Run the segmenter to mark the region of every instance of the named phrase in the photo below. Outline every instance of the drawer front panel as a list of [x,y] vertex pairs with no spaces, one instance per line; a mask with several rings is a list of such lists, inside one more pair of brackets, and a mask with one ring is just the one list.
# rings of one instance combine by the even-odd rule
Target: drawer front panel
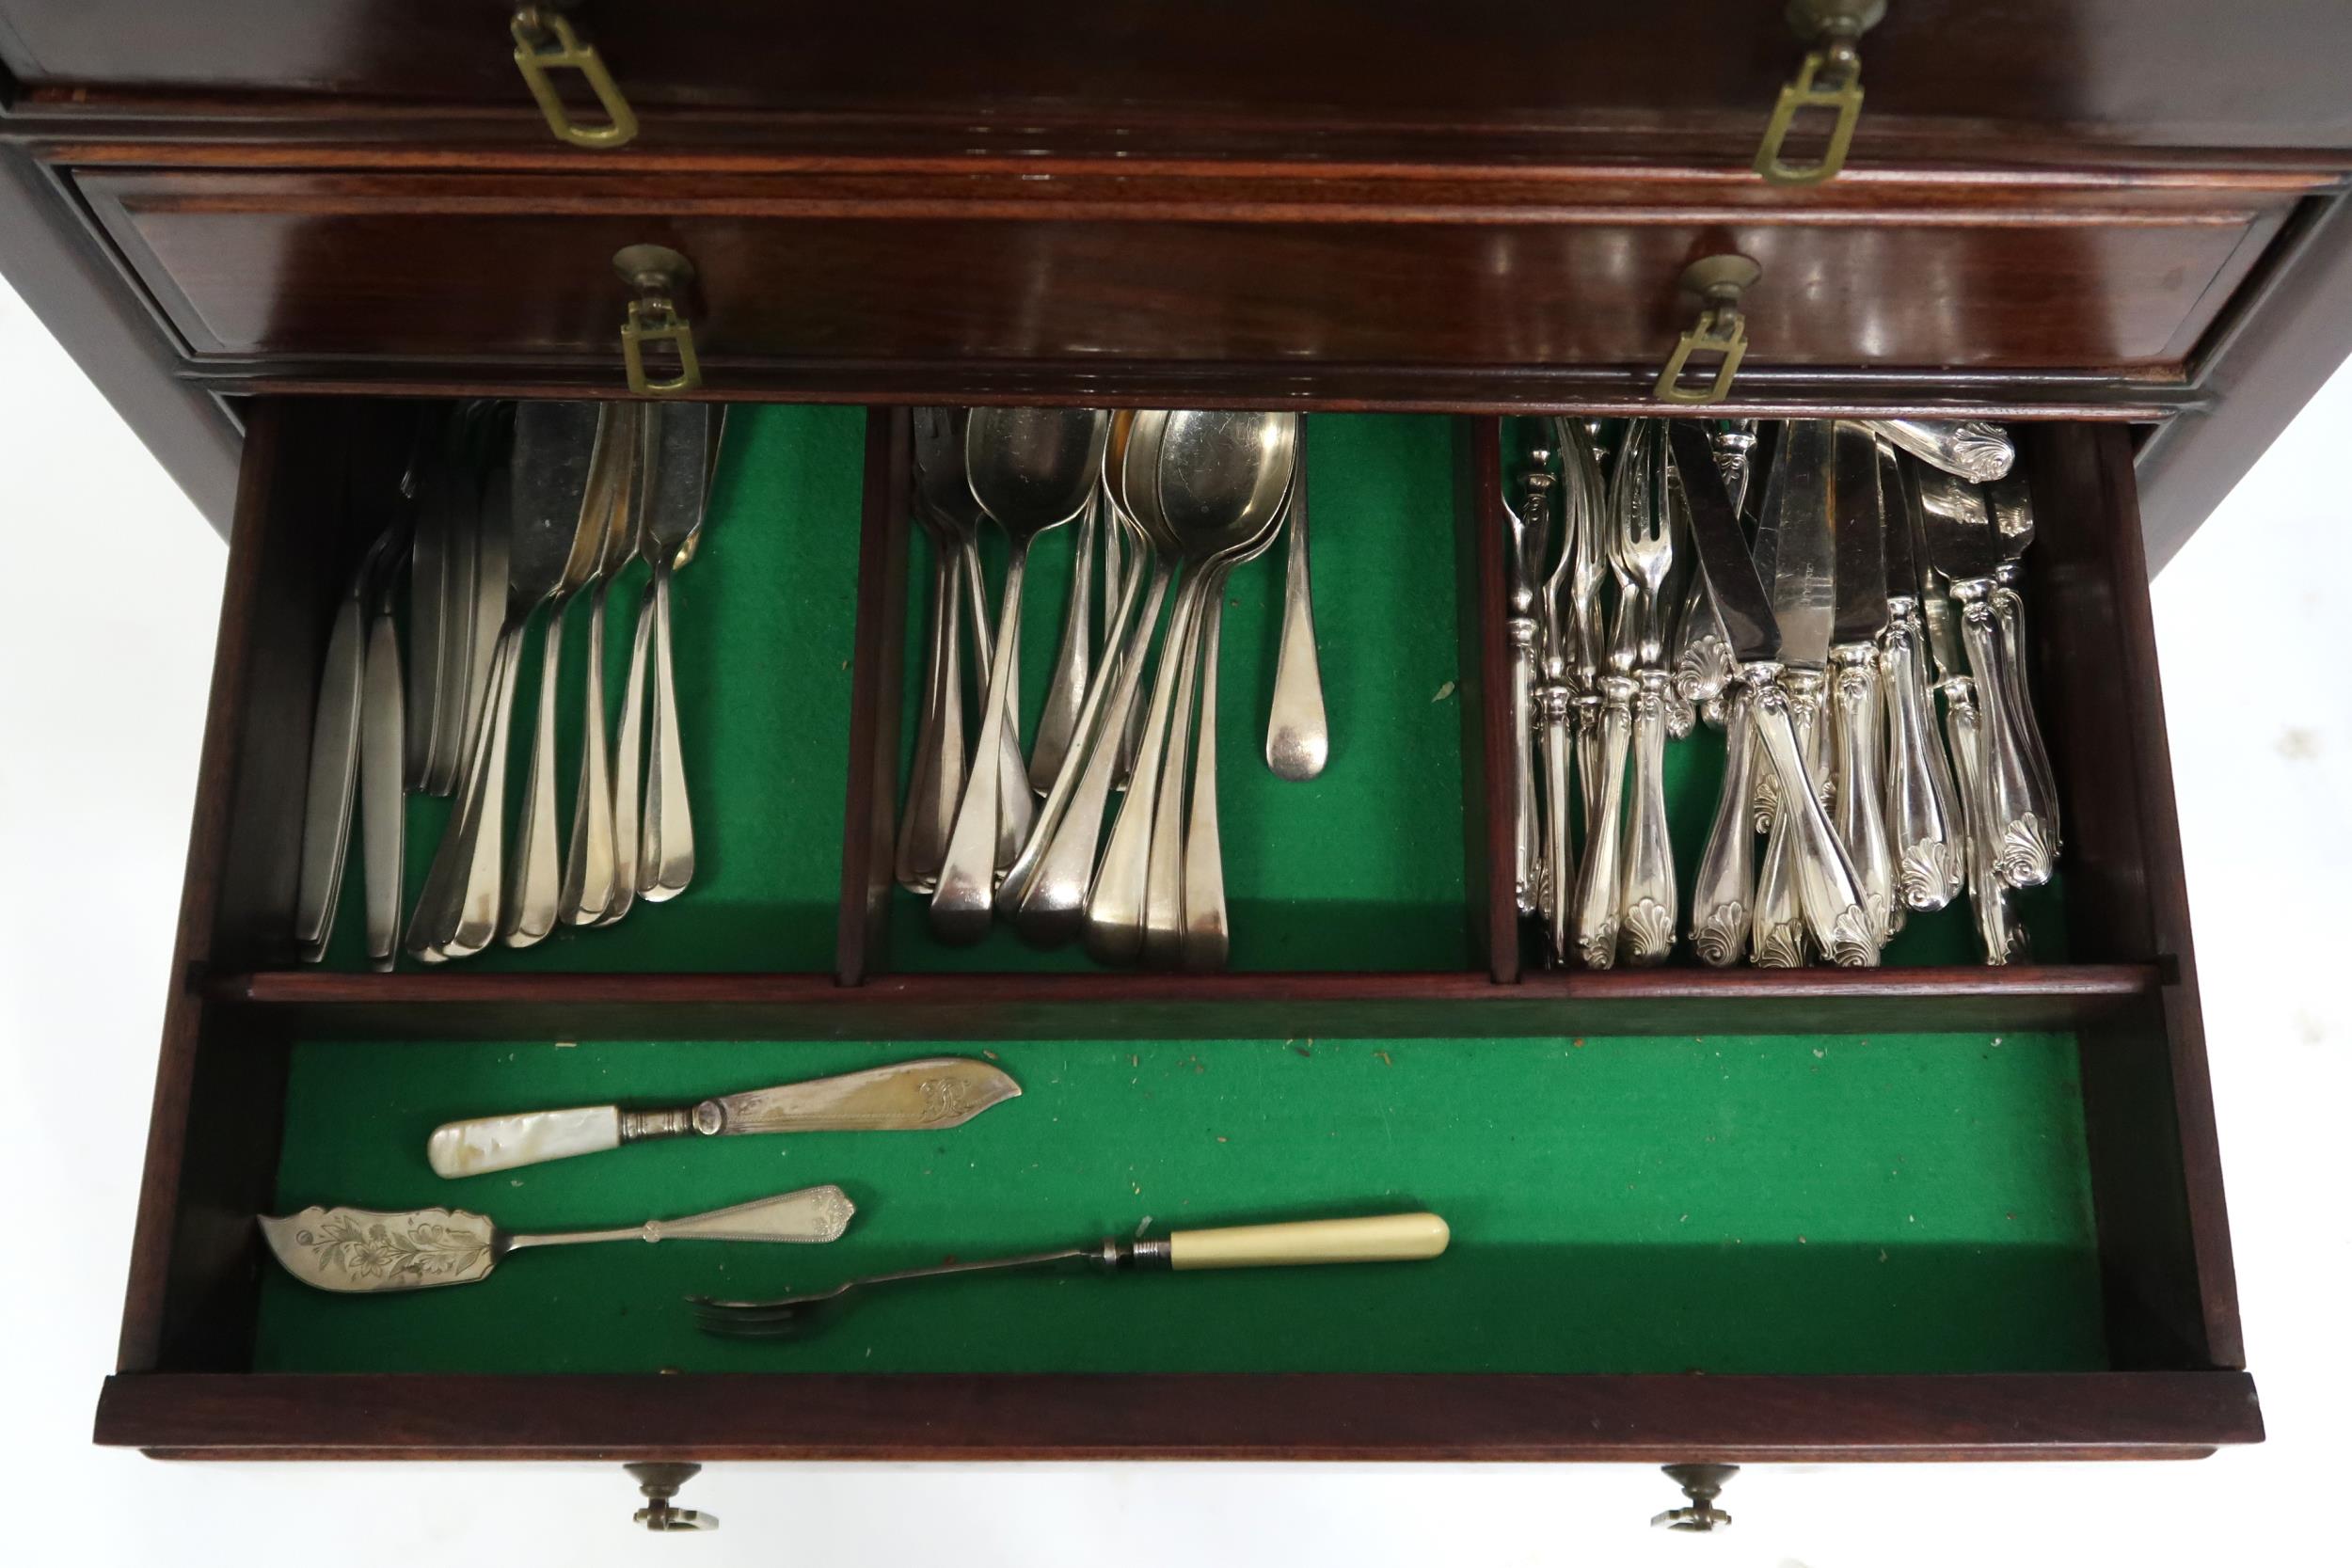
[[690,256],[699,271],[696,337],[707,364],[879,360],[1434,367],[1657,366],[1696,309],[1676,282],[1692,257],[1737,248],[1763,263],[1763,280],[1746,298],[1751,368],[2127,372],[2159,379],[2176,371],[2279,228],[2291,198],[2208,192],[2060,202],[2023,194],[1879,211],[1866,226],[1845,212],[1792,216],[1729,204],[1642,210],[1486,198],[1479,207],[1416,205],[1215,206],[1248,222],[1150,218],[1110,202],[1031,200],[1026,222],[993,186],[960,200],[815,197],[790,182],[754,182],[682,205],[641,181],[605,184],[482,177],[90,172],[79,185],[198,358],[615,360],[623,295],[609,259],[625,244],[659,242]]
[[[658,135],[660,106],[946,117],[1022,113],[1146,124],[1180,117],[1236,123],[1578,129],[1713,145],[1742,162],[1804,51],[1774,3],[1663,0],[1629,10],[1493,0],[1433,10],[1406,0],[1216,0],[1174,8],[1124,0],[1075,9],[1040,0],[977,8],[928,0],[889,8],[775,6],[765,0],[701,0],[691,6],[592,0],[569,11]],[[2244,0],[2219,27],[2202,0],[1901,0],[1862,43],[1867,99],[1859,155],[1877,143],[1947,146],[2033,139],[2170,147],[2352,147],[2352,107],[2341,89],[2342,62],[2352,55],[2352,10],[2331,0]],[[0,35],[8,68],[33,87],[300,92],[475,103],[532,117],[500,8],[481,0],[428,0],[393,7],[353,0],[229,0],[195,8],[137,0],[5,0]]]

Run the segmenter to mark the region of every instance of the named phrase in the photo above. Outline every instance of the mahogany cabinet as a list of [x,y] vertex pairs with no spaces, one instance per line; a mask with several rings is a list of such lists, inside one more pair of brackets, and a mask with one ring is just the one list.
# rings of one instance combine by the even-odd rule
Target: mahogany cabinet
[[[1775,4],[1332,6],[839,8],[584,0],[561,11],[601,53],[637,120],[624,146],[564,145],[517,75],[508,12],[486,4],[0,2],[0,267],[230,538],[231,556],[119,1361],[100,1400],[97,1438],[174,1457],[1579,1459],[1691,1465],[1835,1458],[2187,1457],[2262,1436],[2238,1323],[2146,581],[2352,345],[2350,11],[2323,0],[2249,0],[2220,27],[2185,2],[1894,0],[1858,45],[1867,92],[1847,167],[1821,184],[1772,184],[1749,167],[1768,111],[1806,50]],[[956,1040],[1013,1053],[1068,1041],[1070,1069],[1190,1041],[1266,1060],[1334,1041],[1391,1060],[1418,1040],[1501,1095],[1543,1061],[1605,1044],[1633,1106],[1687,1072],[1692,1117],[1754,1118],[1761,1102],[1691,1054],[1736,1037],[1780,1065],[1778,1159],[1830,1124],[1811,1064],[1854,1051],[1890,1084],[1985,1096],[1935,1172],[1985,1226],[1878,1249],[1915,1294],[1839,1287],[1828,1245],[1774,1254],[1785,1322],[1732,1345],[1702,1299],[1732,1278],[1665,1233],[1612,1235],[1618,1280],[1583,1347],[1538,1339],[1501,1308],[1455,1360],[1249,1338],[1237,1298],[1206,1297],[1194,1350],[918,1355],[877,1371],[684,1362],[620,1338],[569,1364],[350,1360],[272,1277],[250,1218],[335,1165],[317,1125],[401,1052],[458,1064],[495,1042],[557,1038],[698,1061]],[[1549,972],[1522,961],[1497,793],[1507,749],[1495,415],[1531,410],[1659,413],[1658,369],[1699,312],[1684,267],[1732,251],[1760,262],[1726,412],[1979,414],[2013,422],[2042,528],[2028,565],[2038,692],[2055,746],[2070,835],[2042,962],[1995,971],[1934,954],[1880,970]],[[1307,919],[1389,921],[1408,900],[1429,939],[1355,965],[1307,941],[1213,977],[930,961],[888,883],[910,657],[906,406],[937,402],[1297,407],[1324,420],[1432,535],[1362,530],[1354,562],[1364,610],[1410,615],[1434,704],[1364,775],[1395,791],[1414,736],[1415,878],[1361,885],[1343,873],[1405,834],[1318,847],[1333,874]],[[339,500],[409,399],[622,395],[620,247],[650,241],[686,254],[701,385],[798,463],[787,510],[740,500],[741,557],[791,549],[805,642],[767,644],[758,606],[731,609],[728,701],[755,707],[821,675],[818,724],[744,742],[789,781],[788,832],[824,853],[749,874],[740,906],[714,898],[700,948],[577,944],[538,962],[384,974],[293,964],[286,941],[310,717],[331,604],[365,542]],[[1514,1148],[1635,1136],[1528,1076]],[[1858,1328],[1843,1352],[1794,1326],[1836,1289]],[[1521,1213],[1533,1257],[1597,1261]],[[2006,1289],[2014,1323],[1938,1318]],[[1846,1199],[1799,1183],[1786,1220]],[[1888,1088],[1888,1138],[1920,1104]],[[1406,1184],[1460,1180],[1437,1153]],[[1876,1245],[1867,1198],[1844,1243]]]

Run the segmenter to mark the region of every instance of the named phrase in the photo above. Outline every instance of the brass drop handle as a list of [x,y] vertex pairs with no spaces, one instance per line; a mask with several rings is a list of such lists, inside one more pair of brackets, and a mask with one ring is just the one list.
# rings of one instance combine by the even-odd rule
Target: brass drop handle
[[[1761,265],[1744,254],[1727,253],[1701,258],[1687,267],[1680,279],[1680,289],[1699,296],[1703,307],[1692,327],[1683,332],[1655,383],[1655,396],[1661,402],[1690,404],[1719,403],[1728,396],[1746,350],[1746,322],[1739,305],[1742,294],[1761,278]],[[1720,356],[1713,380],[1703,384],[1686,384],[1681,380],[1693,356]]]
[[[1754,169],[1768,182],[1788,185],[1819,184],[1836,176],[1845,163],[1863,102],[1858,40],[1883,18],[1888,0],[1791,0],[1786,12],[1790,28],[1810,46],[1794,79],[1782,88],[1755,160]],[[1800,113],[1811,109],[1826,110],[1834,115],[1826,145],[1814,163],[1793,164],[1785,156],[1785,144]]]
[[[684,314],[683,303],[695,273],[691,261],[676,251],[652,244],[626,246],[613,257],[613,265],[631,292],[620,335],[628,389],[638,395],[663,396],[691,391],[702,384],[691,324]],[[665,342],[672,344],[679,361],[676,375],[659,381],[648,379],[644,363],[645,345]]]
[[[515,42],[514,59],[551,132],[562,141],[583,148],[612,149],[630,142],[638,131],[633,111],[594,46],[582,41],[569,21],[555,8],[571,0],[545,0],[517,7],[509,26]],[[580,73],[606,117],[603,124],[584,124],[575,120],[557,89],[550,72],[574,69]]]
[[637,1481],[646,1503],[632,1514],[633,1521],[655,1532],[717,1529],[721,1524],[717,1515],[675,1507],[674,1499],[684,1483],[703,1468],[696,1463],[631,1463],[623,1467]]
[[1661,1512],[1651,1518],[1652,1527],[1688,1532],[1708,1532],[1732,1525],[1732,1515],[1713,1506],[1724,1484],[1739,1471],[1739,1465],[1720,1464],[1684,1464],[1663,1465],[1664,1474],[1683,1489],[1689,1505]]

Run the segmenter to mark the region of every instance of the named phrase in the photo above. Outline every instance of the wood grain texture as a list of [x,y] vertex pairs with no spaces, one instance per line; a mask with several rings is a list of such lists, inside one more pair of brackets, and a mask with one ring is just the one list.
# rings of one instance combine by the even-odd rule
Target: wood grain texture
[[[2157,659],[2129,451],[2121,431],[2060,427],[2022,433],[2037,518],[2051,518],[2048,560],[2038,562],[2031,628],[2058,626],[2058,645],[2042,642],[2034,672],[2040,690],[2053,694],[2052,733],[2067,736],[2058,762],[2067,785],[2069,907],[2103,939],[2102,954],[2156,962],[2165,980],[2145,1006],[2086,1030],[2082,1042],[2085,1107],[2114,1352],[2126,1364],[2176,1364],[2183,1352],[2218,1368],[2245,1363]],[[2100,655],[2123,677],[2093,694],[2087,671]]]
[[[1549,127],[1634,141],[1672,137],[1745,165],[1774,96],[1802,54],[1778,8],[1664,0],[1632,10],[1604,11],[1516,0],[1432,13],[1408,0],[1204,0],[1179,12],[1136,0],[1110,0],[1079,13],[1037,0],[976,8],[926,0],[883,10],[780,11],[759,0],[707,0],[686,8],[593,1],[575,14],[644,120],[644,142],[693,135],[693,114],[730,110],[872,116],[951,115],[972,123],[1087,112],[1137,128],[1200,121],[1299,129],[1398,126]],[[2245,0],[2220,27],[2199,0],[1907,0],[1864,40],[1868,103],[1857,148],[1967,149],[2023,145],[2352,148],[2338,67],[2352,51],[2352,23],[2331,0]],[[145,0],[7,0],[0,12],[14,34],[6,63],[28,87],[70,104],[127,88],[162,106],[185,94],[215,113],[255,91],[326,103],[358,99],[453,116],[474,109],[545,138],[516,76],[499,8],[463,0],[236,0],[195,12]]]
[[868,975],[851,990],[817,975],[762,974],[486,975],[433,972],[387,975],[285,971],[223,977],[206,989],[209,999],[309,1037],[555,1037],[929,1039],[1412,1037],[1918,1030],[2080,1027],[2149,997],[2160,982],[2153,966],[2080,966],[1882,970],[1529,972],[1518,985],[1497,985],[1486,974]]
[[[662,243],[694,259],[703,306],[695,334],[710,378],[808,356],[1021,364],[1030,358],[1454,367],[1655,366],[1695,310],[1676,281],[1694,256],[1739,248],[1762,262],[1765,280],[1744,300],[1754,363],[1786,370],[1842,367],[2164,372],[2177,367],[2284,216],[2286,200],[2193,191],[2055,206],[2038,192],[2009,205],[1972,186],[1923,208],[1874,208],[1864,224],[1718,201],[1658,208],[1572,186],[1534,194],[1388,180],[1355,197],[1328,178],[1259,198],[1225,187],[1187,202],[1185,180],[1031,170],[956,175],[952,198],[925,176],[901,194],[827,195],[822,178],[705,178],[691,196],[647,177],[89,171],[75,183],[197,358],[547,357],[616,363],[621,296],[609,259],[626,244]],[[1088,179],[1121,194],[1089,198]]]
[[119,1376],[107,1381],[97,1417],[96,1440],[191,1457],[395,1459],[1087,1460],[1123,1459],[1551,1462],[2053,1459],[2189,1457],[2264,1435],[2250,1378],[2232,1371],[1961,1376],[1416,1376],[1412,1375],[855,1376]]
[[1495,981],[1508,985],[1522,977],[1523,944],[1516,895],[1517,877],[1515,769],[1510,705],[1510,658],[1499,420],[1479,418],[1456,421],[1457,528],[1460,535],[1457,574],[1463,648],[1461,662],[1466,834],[1470,836],[1467,885],[1473,902],[1480,945]]

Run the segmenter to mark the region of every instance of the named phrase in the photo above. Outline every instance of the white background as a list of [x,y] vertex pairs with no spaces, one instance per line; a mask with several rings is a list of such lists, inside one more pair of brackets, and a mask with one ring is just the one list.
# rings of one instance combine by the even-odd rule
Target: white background
[[691,1484],[685,1501],[726,1517],[723,1532],[687,1542],[630,1533],[633,1492],[614,1466],[252,1466],[158,1463],[88,1445],[98,1383],[112,1365],[224,562],[224,547],[25,310],[0,286],[0,447],[13,589],[0,621],[0,859],[16,891],[0,903],[0,1184],[13,1220],[0,1254],[0,1420],[15,1561],[409,1564],[427,1555],[536,1563],[783,1561],[816,1565],[1136,1563],[1552,1563],[1596,1549],[1608,1560],[1772,1565],[2056,1563],[2093,1553],[2136,1564],[2344,1560],[2335,1499],[2347,1401],[2345,1117],[2352,1114],[2352,1016],[2340,977],[2352,868],[2352,713],[2340,654],[2352,619],[2343,483],[2352,371],[2341,372],[2155,585],[2156,609],[2248,1341],[2271,1434],[2269,1445],[2190,1465],[1751,1468],[1725,1496],[1737,1528],[1709,1539],[1647,1531],[1646,1516],[1679,1498],[1647,1467],[1049,1466],[961,1467],[715,1466]]

